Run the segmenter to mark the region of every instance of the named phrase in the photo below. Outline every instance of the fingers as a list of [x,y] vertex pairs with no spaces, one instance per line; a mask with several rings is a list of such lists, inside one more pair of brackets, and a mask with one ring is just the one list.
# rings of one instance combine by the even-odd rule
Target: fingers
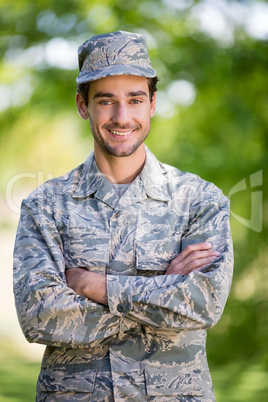
[[208,242],[200,242],[202,243],[191,244],[186,247],[176,258],[178,261],[182,261],[194,252],[210,250],[212,246],[212,244]]
[[108,301],[107,300],[106,277],[105,275],[94,272],[91,272],[84,268],[70,268],[65,271],[67,286],[74,290],[76,294],[90,299],[95,302],[102,304],[107,305]]
[[205,242],[193,244],[187,246],[171,263],[166,272],[166,274],[177,274],[188,275],[191,271],[199,270],[209,264],[218,257],[220,253],[210,248],[212,247],[211,243]]
[[85,275],[87,272],[85,269],[76,267],[74,268],[68,268],[65,272],[66,279],[68,287],[72,288],[76,293],[79,293],[79,288],[80,290],[82,280],[83,280]]

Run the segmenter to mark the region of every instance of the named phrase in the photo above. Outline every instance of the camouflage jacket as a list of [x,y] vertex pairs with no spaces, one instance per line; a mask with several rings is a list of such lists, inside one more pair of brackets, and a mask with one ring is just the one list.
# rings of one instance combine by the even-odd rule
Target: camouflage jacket
[[[229,201],[218,188],[194,175],[160,163],[148,149],[145,166],[120,199],[105,176],[99,172],[92,153],[84,164],[64,176],[46,182],[23,201],[14,254],[14,291],[17,311],[21,327],[28,341],[47,345],[37,386],[37,401],[175,401],[215,401],[214,394],[206,358],[206,330],[216,324],[222,313],[230,290],[233,264],[232,242],[229,226]],[[222,255],[200,272],[195,271],[188,275],[164,275],[169,263],[190,243],[209,240]],[[83,267],[107,275],[108,306],[98,304],[77,294],[66,285],[65,270],[70,267]]]

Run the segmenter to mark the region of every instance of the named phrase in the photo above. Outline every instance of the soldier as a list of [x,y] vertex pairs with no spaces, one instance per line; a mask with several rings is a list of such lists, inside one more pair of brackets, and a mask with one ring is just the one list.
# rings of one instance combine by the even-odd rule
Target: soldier
[[27,341],[47,344],[38,381],[36,401],[206,401],[215,401],[206,355],[206,330],[216,324],[222,313],[230,290],[233,264],[232,242],[229,225],[229,201],[218,188],[196,176],[159,162],[143,143],[150,130],[150,121],[155,113],[157,76],[150,62],[145,38],[140,34],[118,31],[113,33],[94,36],[79,48],[79,73],[76,103],[80,116],[89,121],[94,141],[94,150],[85,163],[64,176],[46,182],[23,201],[14,254],[14,291],[19,321]]

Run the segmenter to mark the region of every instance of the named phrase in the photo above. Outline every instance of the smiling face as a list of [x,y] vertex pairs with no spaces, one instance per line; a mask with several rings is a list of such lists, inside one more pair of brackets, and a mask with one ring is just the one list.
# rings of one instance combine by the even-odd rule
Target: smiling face
[[89,92],[89,101],[87,107],[81,95],[77,94],[76,99],[78,111],[82,118],[89,119],[91,130],[94,140],[95,152],[101,152],[104,154],[115,157],[126,157],[131,155],[142,146],[150,130],[150,122],[155,110],[155,93],[151,102],[150,100],[148,81],[146,77],[123,75],[103,78],[90,83]]

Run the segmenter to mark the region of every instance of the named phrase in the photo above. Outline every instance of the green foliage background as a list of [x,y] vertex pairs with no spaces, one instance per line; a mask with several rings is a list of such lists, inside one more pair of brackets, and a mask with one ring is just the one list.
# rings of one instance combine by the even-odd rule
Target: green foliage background
[[[159,89],[160,106],[168,108],[166,114],[159,113],[153,118],[151,133],[146,143],[160,160],[197,174],[220,187],[227,196],[235,185],[244,180],[247,188],[231,195],[231,211],[249,222],[254,207],[257,218],[262,214],[262,219],[257,226],[247,227],[232,216],[231,220],[235,251],[235,271],[232,289],[222,320],[208,333],[208,355],[218,401],[262,401],[268,393],[267,376],[268,362],[267,281],[268,251],[267,145],[268,101],[267,81],[268,61],[268,40],[251,38],[242,25],[233,24],[233,39],[214,38],[203,31],[191,12],[201,1],[140,0],[39,0],[34,2],[29,0],[0,0],[0,84],[2,103],[6,104],[0,113],[1,178],[0,189],[3,202],[8,203],[7,190],[11,192],[10,184],[13,180],[12,197],[25,195],[47,178],[62,174],[83,162],[92,148],[89,126],[78,117],[74,101],[76,86],[77,67],[71,62],[67,69],[54,64],[47,57],[49,45],[56,44],[55,57],[59,48],[69,42],[76,60],[76,48],[92,35],[119,29],[145,33],[148,41],[152,63],[160,78]],[[20,356],[19,351],[9,342],[7,347],[3,339],[1,357],[9,361],[8,366],[0,366],[0,396],[3,401],[28,401],[33,399],[39,364],[32,363],[30,357]],[[184,106],[174,103],[168,95],[171,83],[178,80],[185,80],[193,84],[196,92],[194,102]],[[15,231],[14,221],[7,215],[1,215],[0,227],[2,231]],[[255,188],[249,177],[258,172],[262,180]],[[262,194],[261,204],[253,205],[252,192]]]

